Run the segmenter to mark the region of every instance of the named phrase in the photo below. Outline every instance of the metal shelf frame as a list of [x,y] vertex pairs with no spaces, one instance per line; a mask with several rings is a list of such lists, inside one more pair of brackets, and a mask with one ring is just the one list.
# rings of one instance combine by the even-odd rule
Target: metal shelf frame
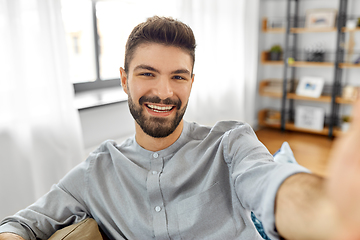
[[[295,85],[293,80],[288,83],[289,79],[295,79],[296,71],[296,66],[288,64],[288,59],[290,56],[290,37],[292,34],[292,46],[296,47],[298,41],[297,37],[298,31],[294,31],[294,29],[298,28],[300,19],[299,14],[299,5],[300,0],[287,0],[286,12],[286,18],[287,22],[285,30],[285,47],[283,63],[284,67],[283,74],[283,83],[281,109],[281,125],[280,127],[282,131],[286,131],[286,108],[289,112],[290,121],[293,121],[294,111],[294,99],[288,98],[286,93],[288,88],[287,84],[290,84],[291,93],[295,91],[294,87]],[[331,96],[331,108],[330,119],[328,129],[328,137],[331,138],[334,136],[334,129],[337,125],[339,113],[339,103],[336,102],[337,97],[341,96],[341,90],[342,68],[341,63],[343,63],[344,57],[344,49],[340,46],[345,40],[345,31],[342,30],[346,26],[347,12],[347,6],[348,0],[339,0],[338,16],[336,30],[337,34],[335,59],[334,66],[334,71],[333,88]],[[297,56],[296,51],[294,51],[292,56],[295,60]],[[291,14],[292,6],[294,9],[292,17]],[[286,106],[288,102],[289,107]]]

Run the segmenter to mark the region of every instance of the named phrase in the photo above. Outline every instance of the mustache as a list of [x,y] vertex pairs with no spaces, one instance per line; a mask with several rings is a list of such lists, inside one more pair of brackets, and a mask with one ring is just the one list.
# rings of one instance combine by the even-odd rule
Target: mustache
[[148,96],[142,96],[139,100],[139,104],[142,105],[145,103],[143,102],[148,102],[157,104],[174,105],[175,105],[177,109],[180,109],[182,104],[182,101],[179,99],[175,100],[173,99],[167,98],[163,100],[162,100],[157,96],[150,97]]

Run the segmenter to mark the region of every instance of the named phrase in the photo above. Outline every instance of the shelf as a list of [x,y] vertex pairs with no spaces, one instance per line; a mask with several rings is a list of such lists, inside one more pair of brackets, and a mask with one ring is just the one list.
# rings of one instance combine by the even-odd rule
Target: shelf
[[[336,59],[344,59],[346,50],[349,58],[353,52],[351,48],[355,38],[354,33],[355,32],[360,32],[360,26],[352,29],[341,27],[347,25],[347,19],[352,19],[347,15],[346,0],[339,0],[340,5],[336,12],[344,14],[345,18],[337,16],[336,21],[336,26],[330,25],[332,27],[312,27],[310,28],[304,27],[303,21],[305,18],[305,26],[309,16],[303,17],[298,16],[297,11],[293,12],[290,6],[287,8],[286,15],[290,19],[263,18],[261,31],[264,33],[282,33],[285,38],[285,45],[281,46],[284,49],[282,61],[270,61],[270,52],[265,50],[261,55],[260,64],[268,65],[275,71],[279,71],[272,66],[284,66],[283,79],[279,80],[289,81],[289,76],[296,77],[296,72],[302,70],[296,68],[327,68],[331,71],[334,71],[334,80],[331,85],[333,91],[338,93],[343,83],[342,78],[342,69],[360,69],[360,64],[355,64],[348,60],[344,63],[339,63]],[[328,127],[324,128],[320,131],[309,129],[296,127],[294,123],[280,123],[279,111],[263,111],[259,112],[259,124],[266,127],[279,128],[283,127],[287,130],[304,132],[324,135],[328,136],[330,131],[334,137],[342,134],[338,127],[334,127],[335,120],[341,115],[338,108],[338,104],[354,104],[354,100],[342,98],[340,95],[337,97],[328,95],[328,89],[323,92],[327,95],[323,95],[317,98],[301,96],[295,93],[296,85],[295,80],[291,80],[287,86],[292,88],[284,89],[283,83],[264,80],[259,85],[259,95],[262,96],[280,99],[282,103],[281,107],[283,112],[288,100],[292,103],[294,100],[312,102],[317,105],[331,105],[331,112],[327,114],[332,118],[327,118]],[[327,52],[326,62],[311,62],[305,60],[317,60],[310,55],[303,49],[296,49],[299,47],[297,38],[301,37],[301,34],[311,34],[311,38],[317,38],[325,34],[332,39],[337,39],[335,52]],[[294,113],[294,104],[293,104],[289,104],[288,112]],[[299,8],[299,1],[295,1],[295,9]],[[350,90],[348,95],[346,90],[343,96],[351,95]],[[293,21],[286,25],[286,20]],[[292,4],[290,0],[288,4]],[[347,36],[351,40],[346,39]],[[287,119],[294,119],[285,117]]]
[[268,60],[269,58],[269,52],[263,51],[261,54],[261,63],[265,65],[282,65],[284,64],[283,60],[277,61]]
[[285,33],[286,31],[286,29],[284,28],[267,28],[267,18],[263,18],[262,23],[262,32],[267,33]]
[[292,33],[315,33],[332,32],[336,32],[337,28],[291,28],[290,31]]
[[330,62],[314,62],[300,61],[296,61],[290,64],[289,62],[289,66],[292,67],[334,67],[334,63]]
[[[275,98],[282,98],[282,79],[267,79],[262,81],[261,81],[259,85],[259,94],[262,96],[270,97]],[[274,83],[275,81],[276,85],[280,85],[281,83],[281,86],[277,87],[277,86],[272,86],[273,81]]]
[[356,100],[345,99],[340,97],[336,97],[336,103],[343,104],[354,104]]
[[360,68],[360,64],[346,63],[340,63],[339,66],[341,68]]
[[288,93],[287,96],[288,99],[302,100],[311,101],[325,102],[330,103],[331,101],[331,96],[321,96],[317,98],[311,97],[302,96],[298,95],[295,93]]
[[[297,61],[287,64],[291,67],[334,67],[334,63],[332,62],[314,62],[300,61]],[[261,63],[265,65],[283,65],[284,63],[284,61],[283,60],[279,61],[275,61],[269,60],[269,52],[263,51],[261,54]],[[355,68],[356,67],[360,67],[360,64],[346,64],[342,65],[343,68],[347,67],[351,67]]]
[[343,27],[342,30],[344,32],[353,32],[360,31],[360,27],[356,27],[355,29],[349,29],[345,27]]
[[[329,131],[328,127],[324,127],[321,131],[304,128],[302,128],[296,127],[294,123],[288,122],[285,125],[285,129],[287,130],[301,132],[315,134],[321,135],[328,136],[329,132]],[[260,110],[258,114],[259,126],[273,128],[279,129],[281,128],[280,124],[269,124],[265,122],[265,118],[268,110],[266,109]],[[333,133],[334,136],[338,136],[342,134],[341,130],[340,129],[335,127]]]
[[[259,95],[261,96],[275,98],[281,98],[282,96],[282,86],[281,86],[279,91],[276,91],[274,87],[269,87],[270,83],[270,81],[282,81],[279,79],[268,79],[260,82],[259,87]],[[287,93],[287,99],[301,100],[308,101],[312,101],[330,103],[331,101],[331,96],[325,95],[326,96],[321,96],[318,98],[309,97],[297,95],[296,93]],[[356,100],[346,99],[345,99],[341,97],[336,97],[336,103],[341,104],[354,104]]]

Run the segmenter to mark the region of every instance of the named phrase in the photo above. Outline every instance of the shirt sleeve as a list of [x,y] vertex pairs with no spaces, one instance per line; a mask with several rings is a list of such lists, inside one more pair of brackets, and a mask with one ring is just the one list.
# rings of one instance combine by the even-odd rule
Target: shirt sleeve
[[297,173],[305,172],[309,173],[309,170],[297,164],[285,163],[275,163],[272,156],[263,144],[257,138],[251,127],[247,123],[229,132],[228,138],[227,151],[228,155],[227,158],[231,166],[231,172],[233,183],[235,187],[237,196],[243,207],[255,213],[256,217],[260,219],[266,233],[272,240],[279,239],[280,237],[276,230],[275,223],[275,200],[278,189],[285,179]]
[[4,232],[17,234],[26,239],[47,239],[57,230],[64,227],[81,221],[88,217],[89,213],[84,200],[87,186],[86,185],[86,174],[90,159],[86,160],[88,161],[82,163],[69,172],[58,184],[52,186],[51,190],[33,204],[26,208],[18,212],[14,215],[3,220],[0,225],[0,233]]

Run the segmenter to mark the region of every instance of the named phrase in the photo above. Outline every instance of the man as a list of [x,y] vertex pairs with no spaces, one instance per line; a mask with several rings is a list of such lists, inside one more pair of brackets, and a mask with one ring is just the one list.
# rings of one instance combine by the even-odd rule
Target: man
[[[251,128],[246,124],[235,122],[220,122],[211,128],[183,121],[194,78],[193,69],[195,58],[195,40],[191,29],[183,23],[167,18],[153,17],[134,28],[126,44],[125,65],[120,71],[122,87],[127,94],[130,111],[135,120],[135,136],[118,145],[110,141],[105,142],[82,163],[69,173],[42,198],[32,205],[3,221],[0,227],[0,239],[45,239],[52,235],[56,230],[90,217],[95,219],[103,233],[111,239],[261,239],[249,217],[252,210],[262,222],[266,232],[273,239],[285,238],[294,239],[340,239],[344,237],[359,237],[358,224],[360,194],[351,192],[360,186],[353,178],[359,173],[359,158],[352,155],[356,150],[355,145],[360,139],[360,128],[358,123],[333,154],[332,178],[327,182],[322,178],[309,174],[307,170],[295,164],[275,164],[271,155],[257,139]],[[351,162],[351,168],[343,164],[344,160]],[[351,209],[355,214],[347,215]],[[360,103],[356,119],[360,112]]]

